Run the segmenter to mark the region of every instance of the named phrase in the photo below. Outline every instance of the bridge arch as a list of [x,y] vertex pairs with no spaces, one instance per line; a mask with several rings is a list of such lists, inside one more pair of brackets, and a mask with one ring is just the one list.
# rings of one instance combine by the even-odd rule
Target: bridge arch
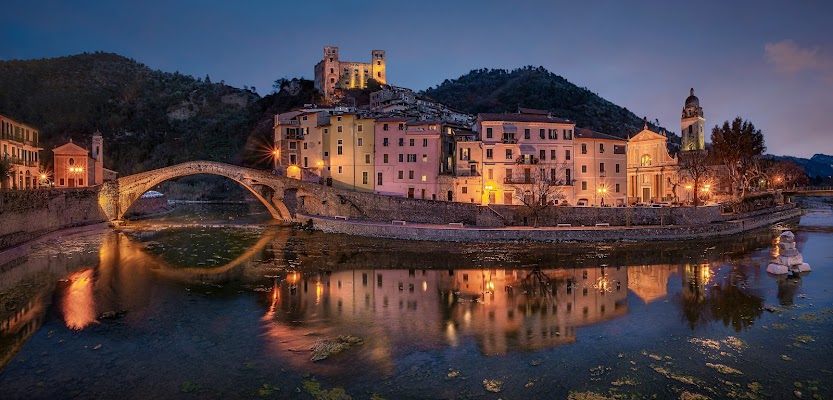
[[[253,194],[267,209],[273,218],[290,222],[293,215],[281,199],[283,192],[282,188],[275,186],[268,172],[250,169],[217,162],[201,161],[194,161],[123,177],[118,179],[115,188],[104,188],[99,195],[99,202],[106,214],[112,219],[121,219],[126,211],[147,191],[166,181],[190,175],[206,174],[226,177],[236,182]],[[264,187],[271,189],[267,191]]]

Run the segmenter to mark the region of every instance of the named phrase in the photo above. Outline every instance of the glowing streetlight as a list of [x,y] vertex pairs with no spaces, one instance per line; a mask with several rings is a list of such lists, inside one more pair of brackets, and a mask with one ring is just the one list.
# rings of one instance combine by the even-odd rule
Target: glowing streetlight
[[278,148],[274,148],[272,152],[273,160],[273,171],[276,171],[277,169],[278,162],[280,153],[280,151]]

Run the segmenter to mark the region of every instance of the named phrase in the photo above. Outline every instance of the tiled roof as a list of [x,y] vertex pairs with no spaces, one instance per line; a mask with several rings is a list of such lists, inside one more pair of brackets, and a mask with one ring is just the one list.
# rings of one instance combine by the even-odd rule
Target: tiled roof
[[575,131],[575,135],[577,138],[588,139],[601,139],[621,141],[625,142],[627,140],[622,138],[598,132],[583,128],[577,128]]
[[376,118],[377,123],[378,122],[406,122],[410,120],[410,118],[404,117],[384,117],[382,118]]
[[520,114],[494,113],[482,113],[477,115],[480,121],[496,121],[519,122],[530,122],[551,123],[574,124],[574,123],[568,120],[564,119],[540,115]]
[[529,108],[525,108],[519,107],[517,111],[521,114],[546,115],[550,115],[550,112],[546,110],[537,109]]

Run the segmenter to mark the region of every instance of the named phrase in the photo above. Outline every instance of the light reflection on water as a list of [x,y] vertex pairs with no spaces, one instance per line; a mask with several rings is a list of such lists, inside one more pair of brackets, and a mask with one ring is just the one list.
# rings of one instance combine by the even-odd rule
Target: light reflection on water
[[[216,245],[188,246],[193,237],[207,238],[200,228],[172,228],[140,233],[103,232],[66,244],[75,251],[56,256],[53,244],[35,250],[25,259],[0,268],[2,300],[0,335],[0,392],[16,397],[95,397],[141,392],[153,397],[188,396],[194,382],[196,393],[222,393],[224,397],[253,397],[266,381],[287,388],[273,397],[294,397],[309,373],[326,385],[344,386],[356,393],[379,390],[387,398],[453,397],[485,394],[479,381],[499,377],[507,382],[503,393],[510,397],[542,398],[580,388],[609,394],[616,370],[626,378],[652,384],[616,389],[626,393],[680,392],[656,373],[670,368],[686,369],[702,383],[684,389],[719,397],[730,393],[716,381],[724,377],[700,364],[683,361],[706,353],[695,345],[711,335],[719,341],[737,335],[749,343],[750,363],[730,354],[706,355],[709,363],[722,362],[744,369],[743,384],[764,381],[773,391],[777,386],[761,361],[773,355],[759,352],[763,342],[786,334],[769,328],[775,318],[791,312],[788,308],[767,315],[764,306],[805,307],[802,278],[773,278],[760,268],[770,258],[773,232],[765,231],[729,240],[644,245],[448,244],[387,241],[269,228],[258,231],[224,228]],[[323,362],[311,363],[309,349],[320,340],[345,334],[361,336],[363,344]],[[70,384],[80,366],[124,385],[87,387]],[[116,370],[171,380],[168,384],[125,383]],[[814,354],[792,354],[808,366],[830,353],[829,335],[813,339],[826,342]],[[189,260],[212,257],[217,246],[224,246],[222,262],[198,265]],[[101,312],[127,310],[124,319],[99,321]],[[830,295],[810,291],[818,307],[831,307]],[[473,378],[461,382],[447,377],[449,367]],[[641,354],[670,356],[663,367]],[[154,366],[152,371],[125,363],[125,358]],[[180,250],[197,252],[183,259],[171,255]],[[808,278],[831,279],[830,274],[813,272]],[[801,372],[823,379],[816,367]],[[809,239],[798,230],[799,248]]]

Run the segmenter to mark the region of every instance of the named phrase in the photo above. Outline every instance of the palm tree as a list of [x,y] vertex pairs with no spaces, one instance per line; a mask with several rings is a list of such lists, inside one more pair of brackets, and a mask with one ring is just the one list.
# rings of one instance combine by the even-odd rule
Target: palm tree
[[13,175],[13,168],[10,161],[8,157],[0,158],[0,189],[7,189],[7,179]]

